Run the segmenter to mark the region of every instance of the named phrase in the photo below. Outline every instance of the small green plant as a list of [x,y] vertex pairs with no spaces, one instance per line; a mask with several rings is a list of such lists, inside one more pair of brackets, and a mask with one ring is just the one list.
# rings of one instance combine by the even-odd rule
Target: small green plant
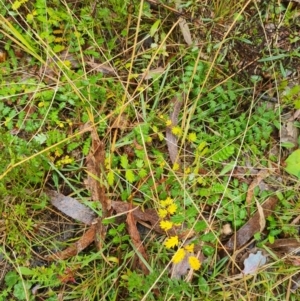
[[[0,4],[0,194],[0,239],[7,252],[2,247],[0,256],[6,260],[8,269],[1,284],[0,300],[106,300],[240,300],[242,296],[259,300],[276,300],[296,296],[282,278],[288,282],[293,268],[278,258],[259,274],[241,279],[236,277],[233,267],[241,266],[237,256],[222,256],[223,233],[220,225],[229,224],[235,232],[246,223],[257,210],[257,203],[248,204],[247,195],[259,169],[269,169],[272,174],[253,190],[253,197],[261,204],[276,190],[278,204],[272,215],[267,218],[265,231],[255,234],[257,247],[262,247],[280,237],[291,238],[297,236],[297,228],[293,223],[299,206],[296,180],[299,176],[297,150],[290,154],[277,142],[281,127],[280,115],[299,107],[299,84],[292,84],[289,75],[296,65],[298,36],[294,24],[297,17],[295,4],[289,4],[247,1],[241,5],[235,0],[225,4],[215,0],[203,7],[196,1],[183,1],[179,4],[158,5],[148,2],[112,0],[96,3],[90,1],[75,3],[54,0],[12,1],[3,0]],[[100,251],[92,246],[69,259],[51,263],[42,260],[45,253],[52,253],[75,242],[89,226],[67,220],[74,228],[74,237],[57,242],[54,225],[61,224],[53,220],[54,209],[42,191],[53,188],[65,195],[80,196],[83,202],[101,217],[101,202],[92,202],[86,184],[87,156],[91,157],[95,140],[88,129],[94,127],[105,146],[105,167],[99,180],[109,200],[129,202],[143,209],[155,208],[159,215],[160,235],[153,230],[141,237],[147,256],[148,275],[137,268],[136,259],[139,255],[134,248],[125,225],[125,212],[105,222],[107,232]],[[169,276],[186,260],[187,268],[195,270],[189,282]],[[174,135],[173,147],[178,150],[178,162],[173,164],[166,132]],[[175,101],[183,101],[174,119]],[[185,45],[187,34],[192,41],[191,45]],[[45,220],[49,216],[51,227]]]
[[[175,253],[172,258],[172,262],[175,264],[179,264],[187,256],[189,264],[192,270],[200,270],[201,264],[198,258],[192,254],[194,251],[194,244],[189,244],[182,247],[180,243],[179,236],[177,235],[170,235],[163,244],[168,249],[174,249],[175,247],[179,247]],[[175,228],[180,225],[183,221],[179,221],[178,216],[172,219],[178,208],[178,205],[169,197],[165,200],[159,202],[160,207],[158,211],[158,214],[161,219],[160,224],[161,229],[169,233],[172,228],[176,232]],[[190,216],[188,216],[188,220],[191,221]]]
[[286,166],[285,170],[290,174],[296,176],[299,180],[300,176],[300,150],[295,150],[286,160]]

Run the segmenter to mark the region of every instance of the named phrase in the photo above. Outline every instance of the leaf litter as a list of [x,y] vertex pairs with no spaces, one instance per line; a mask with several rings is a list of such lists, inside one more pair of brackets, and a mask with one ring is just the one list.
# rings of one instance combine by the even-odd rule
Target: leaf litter
[[228,241],[224,246],[230,252],[239,249],[243,246],[253,237],[255,233],[262,231],[261,226],[261,219],[262,219],[261,215],[262,211],[265,219],[272,214],[278,202],[278,197],[272,196],[267,199],[261,206],[263,210],[258,211],[249,219],[247,223],[243,226],[234,234],[231,237]]
[[[126,215],[127,229],[133,244],[145,261],[148,260],[148,256],[142,244],[140,234],[137,228],[138,223],[149,226],[149,229],[153,230],[159,233],[164,234],[158,225],[159,219],[154,209],[147,209],[143,211],[140,207],[125,202],[117,201],[111,201],[106,194],[102,179],[105,177],[104,164],[104,147],[103,143],[99,138],[95,129],[91,130],[92,142],[92,148],[86,162],[86,170],[88,177],[86,184],[91,194],[91,199],[95,202],[100,202],[103,210],[103,216],[99,217],[91,210],[76,200],[68,196],[65,196],[54,191],[47,192],[52,204],[62,212],[71,217],[89,226],[88,230],[85,233],[74,245],[62,252],[50,255],[49,259],[54,260],[58,258],[65,259],[74,256],[95,241],[99,250],[101,244],[105,238],[106,230],[102,223],[103,219],[107,219],[112,218],[114,213],[119,216]],[[255,233],[264,231],[266,226],[266,219],[273,211],[278,201],[276,197],[271,197],[262,205],[255,199],[257,211],[251,218],[249,213],[249,221],[229,239],[225,246],[231,252],[241,248],[252,238]],[[281,254],[295,253],[299,247],[299,242],[295,239],[277,239],[274,244],[266,244],[269,248]],[[244,260],[244,268],[243,273],[246,275],[256,273],[259,268],[266,263],[266,257],[259,251],[255,254],[250,254],[248,258]],[[173,164],[179,160],[179,154],[177,142],[177,138],[167,129],[167,144],[169,152],[169,156]],[[246,204],[249,210],[253,197],[254,188],[260,184],[268,174],[259,173],[258,177],[251,183],[247,193]],[[185,42],[189,45],[193,44],[191,33],[188,24],[184,18],[180,17],[179,24]],[[95,69],[94,71],[100,72],[105,74],[116,75],[116,71],[110,66],[106,66],[102,64],[96,64],[92,62],[89,66]],[[179,270],[172,271],[172,278],[180,278],[188,273],[187,265],[184,259],[181,266],[175,267]],[[179,113],[182,103],[175,103],[174,110],[170,114],[171,120],[177,125]],[[148,272],[147,268],[142,259],[138,264],[145,274]],[[287,127],[288,136],[293,136],[291,129],[292,125],[290,123]],[[163,69],[160,67],[152,70],[152,73],[162,73]],[[147,74],[143,75],[144,78],[152,78],[151,71]],[[298,267],[298,259],[294,258],[293,264]],[[231,234],[231,229],[225,229],[223,233]],[[291,174],[299,176],[298,170],[291,172]],[[292,158],[290,166],[296,162],[295,158]],[[285,162],[289,165],[289,159]],[[280,135],[283,136],[281,131]]]
[[[132,212],[133,211],[129,211],[127,215],[126,223],[127,223],[128,232],[132,241],[132,242],[136,249],[140,254],[146,262],[149,259],[147,254],[140,237],[140,234],[137,228],[136,221]],[[147,267],[143,261],[138,255],[136,260],[138,267],[142,270],[145,275],[149,274],[149,271]]]
[[249,257],[244,260],[244,270],[242,271],[244,275],[255,274],[258,270],[261,267],[265,265],[266,261],[267,261],[266,256],[262,255],[262,251],[257,251],[257,253],[255,254],[250,254]]

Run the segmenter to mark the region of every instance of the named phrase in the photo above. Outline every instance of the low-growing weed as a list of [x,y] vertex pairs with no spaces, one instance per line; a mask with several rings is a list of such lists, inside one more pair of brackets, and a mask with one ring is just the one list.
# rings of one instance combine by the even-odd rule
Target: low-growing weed
[[[224,249],[228,235],[222,232],[226,224],[234,234],[245,225],[260,205],[276,193],[279,201],[275,210],[265,220],[265,230],[254,234],[253,245],[265,249],[279,238],[297,236],[296,213],[298,209],[297,200],[298,154],[296,149],[289,157],[277,146],[282,126],[281,116],[287,109],[299,107],[299,84],[291,85],[288,75],[298,52],[277,45],[268,34],[274,22],[279,31],[296,18],[291,7],[275,3],[245,3],[214,1],[201,6],[193,0],[175,4],[151,1],[129,1],[109,0],[105,3],[82,2],[36,1],[1,1],[0,34],[0,171],[0,219],[1,239],[0,257],[8,269],[0,280],[0,300],[119,300],[208,300],[241,299],[274,300],[293,293],[280,277],[289,277],[291,268],[273,252],[271,257],[277,260],[254,277],[240,277],[243,263],[237,254]],[[148,272],[140,270],[136,260],[142,258],[126,225],[126,212],[112,217],[105,225],[107,232],[100,251],[91,245],[76,256],[53,263],[46,261],[44,255],[56,253],[76,242],[88,227],[55,211],[44,192],[49,189],[77,197],[101,218],[102,213],[101,202],[93,202],[86,181],[88,173],[85,160],[91,155],[95,140],[89,131],[92,126],[105,146],[103,176],[99,181],[109,200],[126,202],[143,209],[155,209],[159,229],[157,233],[146,223],[136,223],[149,260],[143,259]],[[252,184],[261,169],[269,169],[272,174],[253,189]],[[299,41],[292,33],[289,37],[291,48]],[[175,163],[171,158],[171,147],[179,155]],[[181,102],[180,110],[176,111],[177,102]],[[172,146],[167,134],[173,135]],[[248,72],[247,79],[241,75]]]

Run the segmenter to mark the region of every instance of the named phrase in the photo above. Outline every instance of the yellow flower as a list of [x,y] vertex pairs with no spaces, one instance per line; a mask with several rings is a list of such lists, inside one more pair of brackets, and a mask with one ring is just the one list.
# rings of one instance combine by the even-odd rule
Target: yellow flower
[[194,256],[190,256],[188,260],[191,268],[195,270],[199,270],[201,266],[201,264],[198,258]]
[[166,205],[171,205],[173,203],[173,199],[169,197],[167,197],[167,199],[165,201]]
[[67,119],[66,121],[70,127],[71,125],[72,127],[73,123],[70,119]]
[[173,166],[172,170],[176,171],[179,170],[179,166],[180,167],[178,163],[175,162]]
[[172,124],[172,122],[169,118],[168,121],[167,119],[165,123],[166,125],[167,126],[171,126]]
[[158,212],[158,216],[161,218],[165,218],[167,216],[168,212],[166,209],[159,209]]
[[194,250],[194,244],[189,244],[191,245],[187,245],[184,247],[186,251],[190,252],[191,254]]
[[15,1],[12,6],[12,9],[15,10],[19,9],[22,4],[20,1]]
[[173,204],[173,198],[172,200],[169,196],[166,200],[161,200],[160,202],[160,206],[164,208],[172,204]]
[[163,161],[159,163],[159,165],[162,169],[164,167],[166,163]]
[[198,146],[198,150],[201,151],[207,146],[207,143],[204,141],[202,141]]
[[182,129],[178,126],[174,126],[171,131],[172,131],[172,133],[176,136],[180,137],[182,134]]
[[188,137],[188,141],[191,142],[195,142],[197,139],[196,133],[193,132],[189,134]]
[[62,154],[63,153],[61,149],[56,149],[54,154],[55,154],[56,157],[60,157]]
[[185,250],[181,248],[182,249],[180,249],[176,252],[172,258],[172,262],[176,264],[180,262],[184,259],[185,255]]
[[171,215],[172,215],[176,212],[177,208],[177,205],[174,203],[170,205],[167,207],[167,212]]
[[188,167],[186,169],[185,167],[184,173],[187,174],[191,173],[191,169],[192,168]]
[[178,236],[175,236],[168,238],[165,242],[164,244],[167,249],[173,248],[179,244]]
[[169,221],[164,221],[164,220],[160,222],[160,225],[161,229],[167,231],[171,229],[173,225],[173,223]]
[[56,37],[54,40],[55,42],[60,43],[65,41],[65,39],[61,37]]
[[204,186],[205,182],[205,181],[203,177],[199,176],[197,179],[197,181],[199,184],[203,184]]

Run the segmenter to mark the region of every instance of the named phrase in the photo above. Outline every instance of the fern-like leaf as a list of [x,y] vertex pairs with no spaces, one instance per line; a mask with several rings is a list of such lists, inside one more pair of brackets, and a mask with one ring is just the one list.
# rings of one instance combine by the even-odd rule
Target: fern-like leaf
[[226,161],[229,158],[235,153],[235,147],[233,145],[229,145],[229,146],[224,147],[213,155],[212,157],[213,161],[222,162]]

